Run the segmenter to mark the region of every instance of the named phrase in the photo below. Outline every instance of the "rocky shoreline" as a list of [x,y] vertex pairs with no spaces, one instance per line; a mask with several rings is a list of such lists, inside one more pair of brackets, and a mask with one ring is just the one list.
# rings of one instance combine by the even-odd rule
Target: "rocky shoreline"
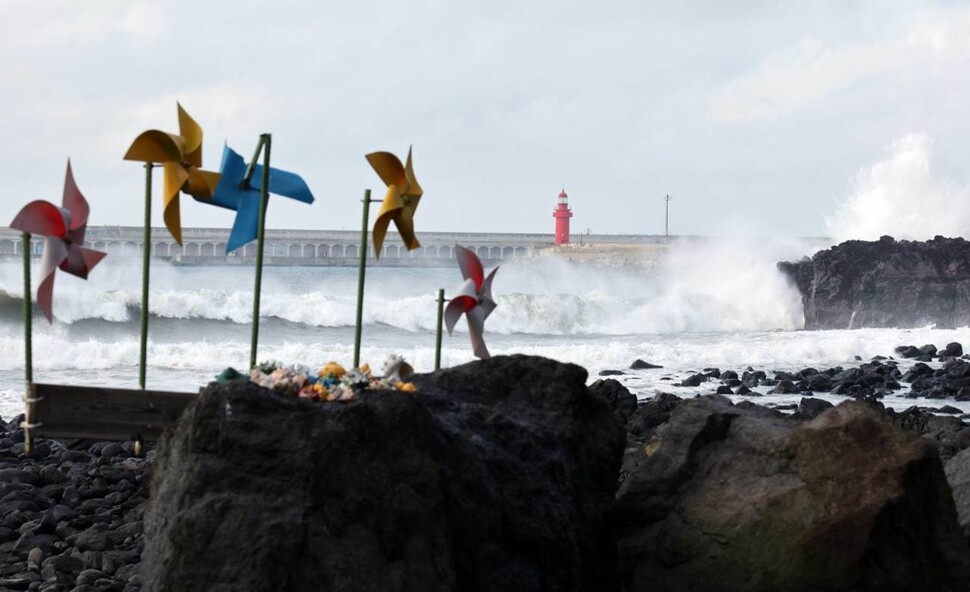
[[[901,412],[885,408],[879,402],[880,394],[909,382],[916,393],[936,393],[943,397],[959,397],[970,365],[955,343],[941,349],[902,347],[895,353],[899,356],[917,357],[940,364],[940,368],[924,371],[919,361],[905,374],[892,359],[873,360],[852,368],[803,371],[785,375],[750,369],[739,372],[710,369],[697,373],[700,379],[687,379],[715,391],[724,387],[735,393],[742,388],[773,388],[807,393],[793,409],[771,409],[747,400],[736,404],[714,392],[697,398],[683,398],[664,393],[641,402],[616,380],[608,378],[596,381],[583,390],[608,408],[613,421],[626,435],[614,480],[617,490],[616,509],[608,512],[617,541],[618,579],[627,591],[646,589],[661,583],[671,589],[695,584],[690,573],[702,574],[714,564],[698,564],[691,554],[699,549],[723,549],[725,539],[740,550],[756,539],[734,539],[731,531],[722,531],[720,543],[705,543],[695,532],[683,530],[684,508],[692,508],[692,499],[707,499],[716,492],[715,507],[730,499],[736,490],[701,478],[723,471],[745,483],[758,474],[757,491],[791,488],[794,479],[812,486],[812,476],[792,471],[792,467],[810,464],[807,459],[792,464],[784,458],[813,458],[808,442],[824,442],[859,425],[866,426],[858,440],[822,455],[837,469],[857,476],[874,458],[883,458],[887,446],[899,446],[899,462],[882,468],[883,473],[917,476],[930,489],[922,489],[903,483],[901,490],[886,493],[893,503],[881,499],[862,502],[867,528],[880,528],[882,514],[901,499],[920,504],[927,520],[946,510],[932,510],[936,504],[925,500],[939,498],[948,483],[952,496],[949,507],[957,513],[931,533],[923,532],[918,525],[908,525],[907,539],[895,541],[898,548],[911,554],[913,544],[926,546],[918,565],[896,557],[892,550],[859,547],[859,554],[874,553],[909,566],[910,577],[928,577],[919,570],[942,574],[929,579],[919,589],[961,589],[950,576],[959,575],[970,561],[967,539],[970,529],[970,428],[959,414],[947,414],[945,407],[931,410],[914,407]],[[143,528],[156,452],[149,448],[144,458],[134,457],[132,443],[39,440],[29,457],[23,455],[23,433],[16,427],[21,418],[0,425],[0,557],[0,590],[37,590],[53,592],[130,591],[142,590],[142,553],[145,543]],[[481,439],[498,442],[494,460],[475,469],[479,452],[469,457],[470,450],[445,463],[456,462],[451,479],[460,485],[441,485],[447,488],[437,493],[437,504],[448,504],[454,495],[446,489],[457,487],[462,496],[473,496],[468,504],[454,508],[457,517],[471,511],[476,501],[494,495],[494,503],[508,503],[509,492],[544,491],[548,479],[561,480],[558,463],[564,462],[550,446],[550,438],[566,438],[569,443],[582,434],[564,426],[569,416],[560,414],[562,380],[574,386],[575,405],[589,409],[583,413],[597,413],[580,390],[585,374],[575,367],[519,356],[497,358],[491,366],[475,364],[419,378],[419,392],[426,392],[432,414],[442,413],[447,418],[445,432],[447,439],[462,438],[464,431],[480,434],[470,441],[481,447]],[[369,423],[389,412],[384,422],[373,426],[373,437],[390,438],[391,444],[366,455],[378,454],[379,462],[393,468],[402,446],[412,446],[414,436],[406,426],[415,424],[428,425],[427,412],[404,405],[408,396],[397,392],[393,398],[367,397],[359,404],[334,407],[338,415],[322,417],[323,425],[337,425],[348,418],[347,411],[360,416],[351,423],[359,430],[370,430]],[[251,423],[245,420],[245,406],[234,407],[235,436],[214,424],[208,427],[220,430],[220,447],[238,437],[239,441],[223,451],[245,459],[274,444],[260,438],[262,426],[271,422],[261,406]],[[749,574],[732,573],[733,583],[720,589],[768,589],[780,581],[813,582],[808,575],[822,569],[818,566],[802,566],[786,580],[772,579],[782,577],[748,564]],[[344,456],[353,457],[368,439],[364,434],[353,438],[352,449],[340,450],[339,439],[349,435],[338,430],[338,438],[307,451],[307,457],[338,466]],[[437,542],[441,553],[456,545],[454,528],[471,529],[461,540],[475,532],[490,532],[497,545],[510,533],[498,534],[483,515],[477,522],[445,528]],[[539,507],[545,513],[562,511],[553,509],[573,507],[568,489],[560,490],[558,505],[523,503],[515,510],[523,517],[533,515]],[[362,479],[353,477],[353,494],[379,500],[382,493],[377,487],[383,480],[372,473]],[[836,565],[831,573],[854,573],[844,581],[830,581],[831,589],[845,589],[860,574],[886,575],[874,568]],[[414,549],[415,528],[433,530],[442,526],[429,513],[419,520],[406,526],[405,548]],[[811,391],[844,394],[861,407],[833,410],[832,403],[810,396]],[[584,445],[589,461],[579,457],[576,462],[607,466],[613,464],[606,457],[620,452],[597,451],[587,436]],[[531,537],[565,541],[562,530],[547,530],[531,517],[531,528],[516,536]],[[588,495],[580,505],[592,512],[575,524],[597,524],[597,512],[603,512],[603,505]],[[495,411],[487,411],[492,404],[483,396],[498,389],[520,389],[520,395],[510,394]],[[239,487],[239,479],[228,465],[203,474],[225,479],[226,487]],[[449,401],[456,397],[456,392],[466,390],[469,380],[478,383],[469,394],[458,396],[473,410],[465,417]],[[308,463],[296,452],[302,440],[293,436],[287,449],[293,454],[291,472]],[[572,575],[579,578],[597,574],[595,581],[608,584],[611,576],[587,565]],[[603,540],[589,548],[590,540],[576,548],[574,542],[560,549],[559,555],[582,551],[583,557],[602,545]],[[601,418],[596,420],[601,443],[612,450],[610,431]],[[486,483],[487,489],[515,487],[505,493],[476,491],[474,484],[489,478],[504,484]],[[385,484],[395,495],[384,502],[398,508],[402,502],[400,486],[390,481]],[[187,447],[174,456],[171,448],[163,464],[184,463],[191,450]],[[172,490],[167,490],[164,516],[175,515],[178,504]],[[335,505],[353,503],[341,497],[334,484],[326,486],[328,499]],[[828,433],[815,423],[823,413],[829,422],[837,421],[841,431]],[[439,460],[442,453],[434,442],[440,435],[419,445]],[[810,517],[798,513],[785,515],[785,520],[806,520],[805,529],[815,528]],[[435,473],[422,473],[424,496],[436,490],[429,480]],[[388,544],[389,531],[401,527],[400,523],[383,525],[382,544]],[[531,572],[521,563],[505,577],[518,577]],[[485,571],[494,574],[494,566],[505,565],[511,558],[496,554],[494,565]],[[500,478],[495,475],[495,463],[512,463]],[[410,471],[427,471],[408,453]],[[900,584],[915,581],[896,574],[902,580],[884,589],[907,589]],[[420,577],[442,578],[441,565]],[[549,426],[537,432],[532,423],[551,418]],[[595,479],[598,488],[607,487],[608,476],[602,474]],[[498,589],[486,579],[479,581],[480,589]],[[859,524],[859,513],[843,518],[850,524]],[[521,483],[521,474],[546,474]],[[673,490],[694,491],[689,496],[677,498]],[[752,508],[758,504],[742,486],[743,499],[751,499]],[[464,576],[459,573],[444,578],[453,584]],[[547,589],[567,589],[562,579]],[[214,446],[217,441],[209,439],[192,445]],[[268,456],[266,470],[281,459]],[[415,512],[414,499],[407,498],[408,512]],[[859,465],[843,465],[846,458],[856,458]],[[242,400],[261,401],[250,394],[241,394]],[[292,432],[315,433],[307,425]],[[952,535],[953,528],[962,528],[958,542]],[[529,380],[547,381],[549,385],[529,384]],[[544,442],[542,452],[535,448],[535,441]],[[468,445],[455,440],[448,448]],[[500,376],[488,373],[487,368],[505,373]],[[443,584],[428,589],[455,589]],[[896,432],[911,435],[897,441]],[[171,527],[156,522],[155,530]],[[740,561],[728,553],[723,560]],[[539,562],[554,562],[554,554]],[[749,512],[742,503],[735,511]],[[603,589],[620,589],[615,582]],[[653,557],[645,563],[634,557]],[[680,532],[676,543],[668,537]],[[609,552],[597,561],[609,561]],[[479,555],[479,567],[488,565]],[[294,409],[306,406],[294,401]],[[234,503],[228,497],[218,503]],[[146,584],[145,589],[164,589]],[[278,429],[267,434],[279,437]],[[851,497],[848,490],[837,495]],[[543,581],[533,573],[534,583]],[[252,442],[252,450],[247,449],[247,439]],[[854,456],[845,452],[854,446]],[[453,557],[449,561],[471,561]],[[259,487],[245,495],[254,496]],[[265,487],[264,480],[253,486]],[[274,556],[273,561],[283,562],[282,558]],[[287,589],[313,589],[295,586]],[[760,522],[751,528],[765,527]],[[328,555],[330,562],[340,560]],[[539,589],[529,585],[522,589]],[[813,426],[807,432],[802,426]],[[847,499],[839,498],[837,506]],[[760,467],[751,474],[752,466]],[[557,459],[553,466],[548,459]],[[192,433],[205,434],[197,429]]]
[[[711,367],[693,373],[677,382],[670,375],[660,378],[673,386],[697,388],[696,394],[713,394],[755,398],[765,395],[799,395],[810,398],[818,394],[838,395],[860,400],[878,400],[890,395],[898,395],[908,399],[926,399],[939,400],[942,404],[937,407],[922,407],[937,413],[958,415],[961,419],[970,419],[970,415],[956,408],[945,404],[945,399],[960,402],[970,401],[970,355],[965,354],[961,343],[951,342],[940,348],[930,343],[922,346],[906,345],[895,347],[894,356],[877,356],[867,362],[851,367],[837,366],[825,369],[808,367],[795,371],[767,370],[748,367],[738,370],[723,370]],[[651,364],[642,360],[635,360],[627,370],[605,370],[598,373],[602,377],[623,377],[630,371],[662,370],[661,366]],[[794,405],[775,408],[792,412]],[[928,364],[935,362],[939,366],[934,368]]]
[[143,544],[142,518],[148,497],[153,451],[150,446],[143,458],[133,456],[133,443],[39,440],[28,455],[24,455],[24,433],[19,427],[22,415],[0,425],[0,590],[41,590],[50,592],[135,591],[142,590],[139,569]]

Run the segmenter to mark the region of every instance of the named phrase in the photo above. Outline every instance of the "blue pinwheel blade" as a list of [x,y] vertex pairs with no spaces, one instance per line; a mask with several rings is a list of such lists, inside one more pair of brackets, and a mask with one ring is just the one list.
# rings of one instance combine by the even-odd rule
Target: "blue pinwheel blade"
[[[269,184],[268,189],[270,193],[290,198],[308,204],[314,202],[314,197],[305,181],[297,174],[272,167],[270,167]],[[263,165],[255,165],[251,184],[258,191],[262,176]]]
[[256,239],[258,235],[258,227],[260,196],[259,192],[251,191],[243,191],[238,204],[237,213],[230,236],[227,242],[227,253],[237,249]]
[[243,189],[240,185],[245,175],[246,167],[243,157],[225,145],[220,171],[222,175],[211,199],[205,202],[228,209],[236,210],[241,199],[248,189]]
[[[254,166],[249,183],[244,186],[243,181],[247,167],[243,158],[229,147],[225,145],[221,170],[222,175],[212,200],[212,204],[238,211],[227,244],[227,253],[237,249],[256,239],[258,235],[259,211],[261,194],[260,185],[264,166],[258,164]],[[305,203],[314,203],[314,198],[305,181],[298,174],[271,167],[269,171],[268,188],[269,193],[286,197]]]

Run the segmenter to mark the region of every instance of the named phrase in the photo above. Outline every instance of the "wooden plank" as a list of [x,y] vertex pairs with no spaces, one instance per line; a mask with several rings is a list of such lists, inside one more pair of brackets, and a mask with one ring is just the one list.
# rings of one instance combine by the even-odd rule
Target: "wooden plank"
[[78,438],[102,440],[157,440],[165,427],[176,420],[188,404],[197,398],[198,393],[188,393],[45,384],[31,384],[27,404],[26,422],[30,427],[31,435],[58,438]]

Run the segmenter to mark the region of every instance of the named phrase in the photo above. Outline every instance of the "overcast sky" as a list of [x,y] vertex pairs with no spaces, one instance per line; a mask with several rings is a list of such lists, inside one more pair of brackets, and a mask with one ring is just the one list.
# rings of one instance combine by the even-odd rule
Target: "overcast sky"
[[[922,223],[948,219],[945,233],[960,233],[970,214],[949,217],[945,208],[954,195],[966,201],[970,154],[970,9],[956,2],[711,0],[707,1],[591,0],[230,1],[2,0],[0,8],[4,169],[0,221],[9,221],[29,199],[60,200],[65,160],[71,156],[78,185],[92,204],[91,224],[141,225],[144,170],[120,159],[139,132],[151,128],[177,132],[176,100],[204,127],[204,167],[217,170],[224,140],[248,159],[261,132],[273,132],[273,165],[302,174],[318,199],[311,207],[279,197],[270,203],[269,227],[359,229],[360,198],[365,187],[382,197],[384,188],[363,157],[366,152],[385,149],[404,156],[413,143],[415,172],[424,189],[416,231],[552,232],[555,197],[564,186],[574,209],[573,231],[662,234],[665,194],[671,194],[671,233],[817,236],[891,227],[903,208],[927,212],[924,192],[937,196]],[[182,198],[184,226],[231,226],[233,213]],[[161,176],[154,201],[154,224],[161,225]]]

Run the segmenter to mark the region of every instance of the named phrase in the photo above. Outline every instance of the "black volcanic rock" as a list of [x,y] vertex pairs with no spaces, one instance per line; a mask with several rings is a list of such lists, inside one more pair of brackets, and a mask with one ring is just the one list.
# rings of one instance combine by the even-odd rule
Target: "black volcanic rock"
[[938,327],[970,326],[970,243],[961,238],[948,239],[939,236],[930,241],[896,241],[887,236],[877,241],[848,241],[829,249],[817,252],[812,258],[794,262],[780,262],[777,267],[792,279],[801,293],[806,329],[837,329],[871,327],[917,327],[934,324]]
[[319,403],[284,397],[244,381],[209,385],[160,441],[147,516],[142,574],[145,591],[450,590],[616,590],[615,545],[607,514],[612,506],[624,443],[623,432],[605,401],[588,391],[584,368],[528,356],[501,356],[413,378],[419,392],[366,391],[350,404]]
[[970,449],[966,449],[949,460],[945,465],[946,476],[951,487],[955,504],[959,517],[960,523],[964,530],[964,535],[970,538]]
[[[966,590],[970,571],[970,550],[961,530],[940,459],[929,441],[895,428],[883,412],[863,403],[848,401],[803,424],[752,404],[732,406],[725,398],[703,397],[682,402],[649,443],[624,460],[625,477],[617,494],[616,516],[621,577],[627,591],[667,590],[728,591],[823,590]],[[965,469],[954,464],[954,474]]]
[[638,404],[637,397],[634,395],[618,381],[614,379],[600,379],[589,385],[588,389],[591,394],[605,401],[613,411],[614,416],[620,425],[625,425],[631,414],[637,410]]

